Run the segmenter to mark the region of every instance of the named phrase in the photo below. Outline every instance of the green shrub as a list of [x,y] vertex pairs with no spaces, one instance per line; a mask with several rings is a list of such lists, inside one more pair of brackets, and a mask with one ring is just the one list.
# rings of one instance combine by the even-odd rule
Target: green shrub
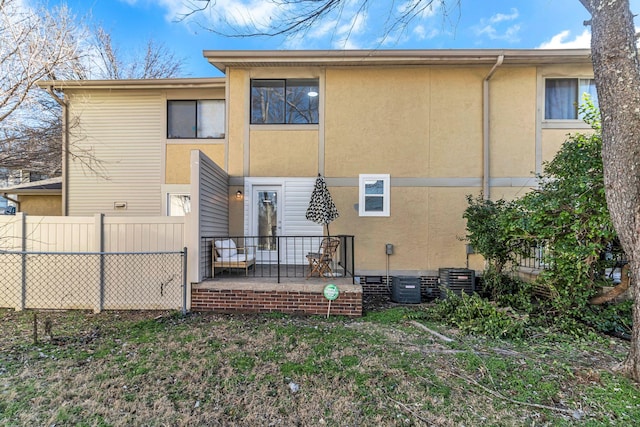
[[[485,200],[481,197],[467,196],[469,205],[463,216],[467,221],[467,239],[478,253],[485,257],[488,267],[483,276],[483,292],[500,306],[513,308],[548,318],[561,318],[585,322],[602,331],[618,331],[627,327],[631,321],[625,310],[590,307],[589,302],[604,281],[604,271],[615,263],[615,257],[609,256],[619,246],[606,203],[601,153],[602,143],[599,113],[590,100],[586,99],[580,110],[593,131],[570,135],[552,161],[543,164],[543,173],[537,178],[540,187],[511,202]],[[531,286],[504,275],[507,265],[515,265],[519,256],[528,253],[527,248],[535,247],[542,240],[547,248],[543,262],[547,266],[537,278],[537,282],[553,291],[549,300],[534,304]],[[571,320],[554,322],[573,329]]]

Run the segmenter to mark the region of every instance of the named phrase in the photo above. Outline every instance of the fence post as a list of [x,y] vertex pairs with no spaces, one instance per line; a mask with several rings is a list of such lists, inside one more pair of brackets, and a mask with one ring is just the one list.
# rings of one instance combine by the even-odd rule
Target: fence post
[[182,316],[186,315],[187,305],[187,278],[188,256],[188,251],[186,245],[183,249],[183,259],[182,266],[183,270],[182,285]]
[[99,282],[98,303],[93,312],[98,313],[102,311],[104,307],[105,279],[104,264],[104,214],[99,213],[94,215],[96,249],[99,254]]
[[27,256],[26,252],[27,248],[26,239],[26,214],[22,212],[15,214],[19,222],[18,232],[20,241],[21,259],[21,293],[19,307],[16,308],[16,311],[23,311],[26,307],[27,278]]

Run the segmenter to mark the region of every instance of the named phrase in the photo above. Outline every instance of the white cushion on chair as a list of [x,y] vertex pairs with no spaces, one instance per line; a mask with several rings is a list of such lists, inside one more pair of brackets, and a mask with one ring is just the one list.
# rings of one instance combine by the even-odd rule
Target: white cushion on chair
[[214,242],[216,250],[222,259],[226,259],[237,255],[237,250],[236,245],[234,240],[230,239],[224,240],[218,240]]
[[232,256],[226,257],[217,257],[216,260],[218,262],[223,262],[223,263],[227,262],[232,263],[237,262],[241,262],[252,261],[254,258],[254,256],[250,254],[237,254]]

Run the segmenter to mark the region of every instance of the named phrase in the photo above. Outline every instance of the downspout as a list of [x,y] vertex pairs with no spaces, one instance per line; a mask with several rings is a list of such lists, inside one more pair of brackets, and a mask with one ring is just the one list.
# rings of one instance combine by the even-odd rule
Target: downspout
[[504,55],[499,55],[496,62],[483,81],[483,197],[486,201],[490,199],[490,104],[490,100],[489,81],[492,77],[498,67],[502,65],[504,59]]
[[68,168],[69,130],[69,121],[68,104],[65,100],[61,98],[53,91],[52,86],[47,86],[47,91],[50,95],[62,108],[62,184],[62,216],[68,216],[67,179]]

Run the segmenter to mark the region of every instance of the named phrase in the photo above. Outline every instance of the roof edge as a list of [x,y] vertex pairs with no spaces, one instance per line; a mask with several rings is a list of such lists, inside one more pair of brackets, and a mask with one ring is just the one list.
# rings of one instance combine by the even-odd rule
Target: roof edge
[[45,89],[50,88],[58,90],[73,89],[129,89],[154,88],[158,89],[173,88],[223,88],[225,84],[225,77],[210,77],[208,78],[182,78],[160,79],[123,79],[101,80],[41,80],[36,83],[40,88]]
[[346,66],[389,65],[480,64],[493,64],[497,56],[504,55],[504,64],[521,64],[575,62],[591,62],[591,56],[590,49],[444,49],[400,50],[238,50],[203,50],[203,56],[220,71],[224,72],[227,66],[243,67],[258,66],[288,66],[323,65]]

